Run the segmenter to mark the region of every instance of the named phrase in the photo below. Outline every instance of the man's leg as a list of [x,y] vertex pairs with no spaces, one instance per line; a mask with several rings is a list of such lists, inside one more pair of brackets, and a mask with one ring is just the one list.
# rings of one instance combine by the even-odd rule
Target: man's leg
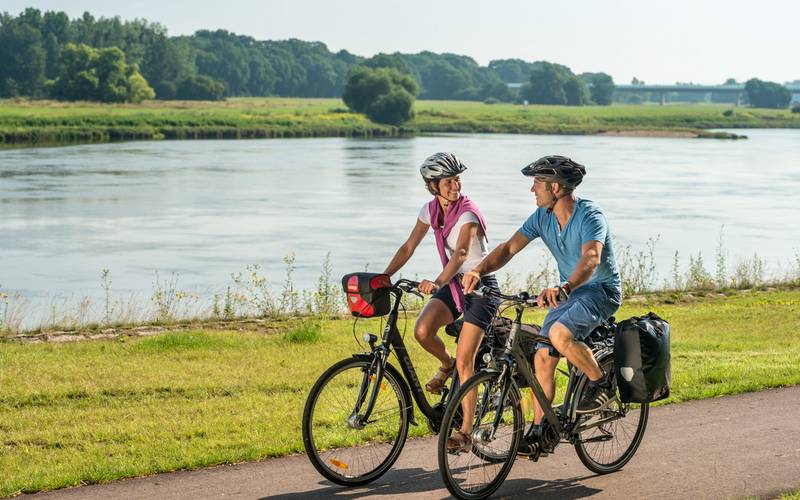
[[591,381],[597,381],[602,377],[603,373],[589,348],[583,343],[575,340],[569,329],[560,322],[556,322],[550,328],[549,333],[549,337],[554,347],[571,363],[580,370],[586,374]]
[[569,329],[560,322],[556,322],[551,326],[549,336],[553,346],[575,366],[586,374],[590,381],[584,388],[576,410],[579,414],[598,410],[606,406],[613,398],[613,390],[610,380],[603,373],[589,348],[581,342],[575,340]]

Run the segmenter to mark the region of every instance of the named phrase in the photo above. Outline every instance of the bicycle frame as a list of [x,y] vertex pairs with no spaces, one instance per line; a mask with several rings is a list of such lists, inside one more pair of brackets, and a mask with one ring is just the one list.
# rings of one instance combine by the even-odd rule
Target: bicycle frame
[[[579,433],[587,429],[601,425],[616,418],[612,417],[606,418],[588,425],[575,428],[571,425],[578,421],[575,397],[579,383],[585,378],[574,366],[570,365],[564,402],[561,406],[560,417],[555,411],[534,374],[530,360],[526,359],[525,354],[522,349],[520,340],[523,335],[538,343],[552,345],[548,338],[541,335],[525,333],[521,328],[524,306],[520,304],[515,304],[515,316],[510,333],[503,351],[504,359],[501,373],[504,383],[500,393],[501,401],[504,401],[513,380],[513,373],[503,373],[515,366],[517,373],[521,374],[532,390],[535,397],[543,411],[545,418],[559,436],[571,439]],[[501,414],[498,413],[493,424],[493,434],[499,425]],[[600,349],[595,355],[597,359],[602,359],[606,354],[605,349]]]
[[[371,380],[370,374],[365,374],[355,406],[350,418],[350,426],[362,426],[367,423],[374,407],[384,374],[387,369],[388,358],[393,347],[398,358],[404,378],[406,395],[411,395],[424,416],[432,422],[441,422],[444,413],[442,409],[432,406],[427,399],[397,326],[398,312],[402,291],[397,287],[390,290],[394,297],[394,303],[387,319],[381,341],[378,345],[374,345],[374,341],[369,342],[373,352],[355,356],[364,359],[372,359],[370,370],[374,375],[375,379],[367,401],[367,405],[362,414],[360,414],[361,407],[367,398],[367,394]],[[411,412],[411,423],[413,423],[413,412]],[[446,392],[442,399],[448,397]],[[405,410],[411,411],[410,407]]]

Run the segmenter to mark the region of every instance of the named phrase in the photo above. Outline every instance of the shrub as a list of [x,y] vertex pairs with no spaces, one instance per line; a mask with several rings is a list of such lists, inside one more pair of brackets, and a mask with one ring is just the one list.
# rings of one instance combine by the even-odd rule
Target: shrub
[[354,70],[349,77],[343,93],[343,100],[350,109],[364,114],[373,121],[386,124],[399,125],[410,119],[413,115],[412,109],[415,97],[419,89],[413,78],[394,69],[386,68],[373,69],[361,67]]
[[797,103],[792,106],[791,111],[793,113],[800,113],[800,103]]
[[728,117],[729,117],[733,116],[734,112],[732,111],[734,110],[728,109],[723,112],[723,116]]
[[225,84],[208,76],[202,75],[195,75],[185,78],[177,84],[176,98],[188,100],[207,100],[214,101],[223,100],[226,94]]

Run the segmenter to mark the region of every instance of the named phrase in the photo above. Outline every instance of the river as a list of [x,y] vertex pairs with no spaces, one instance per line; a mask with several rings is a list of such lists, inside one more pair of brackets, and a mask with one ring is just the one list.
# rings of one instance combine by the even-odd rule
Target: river
[[[576,194],[596,201],[605,209],[618,245],[644,251],[648,238],[660,237],[654,249],[661,281],[670,274],[675,251],[684,270],[690,255],[702,254],[712,275],[721,232],[729,268],[757,253],[773,273],[782,274],[793,265],[800,243],[798,188],[800,184],[800,130],[736,130],[750,138],[739,141],[633,137],[503,135],[454,135],[383,139],[318,139],[132,142],[45,148],[0,150],[0,281],[1,290],[26,297],[34,310],[68,297],[102,297],[100,271],[109,268],[113,294],[149,298],[155,277],[178,276],[179,288],[207,295],[230,285],[232,273],[258,263],[276,288],[285,277],[283,256],[295,252],[294,282],[298,288],[313,288],[328,252],[335,277],[354,270],[381,270],[411,230],[420,207],[429,197],[418,175],[418,165],[427,155],[440,150],[456,152],[469,167],[463,178],[463,190],[483,208],[492,245],[510,236],[534,208],[529,180],[518,173],[521,167],[544,154],[565,154],[587,165],[588,175]],[[440,267],[432,236],[428,236],[403,272],[405,276],[434,277]],[[514,273],[536,272],[544,263],[542,242],[536,242],[507,266]]]

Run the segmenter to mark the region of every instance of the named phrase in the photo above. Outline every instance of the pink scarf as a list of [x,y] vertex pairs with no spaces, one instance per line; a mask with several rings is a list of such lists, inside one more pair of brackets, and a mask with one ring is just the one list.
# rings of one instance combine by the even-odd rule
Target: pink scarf
[[[436,196],[429,202],[428,206],[431,222],[431,226],[433,229],[437,248],[443,267],[445,267],[449,261],[445,249],[445,240],[463,213],[467,212],[471,212],[477,217],[480,228],[488,243],[488,238],[484,219],[477,205],[464,195],[461,195],[458,200],[452,203],[449,209],[444,215],[444,222],[442,227],[438,226],[440,214],[442,209]],[[463,312],[463,291],[456,276],[449,283],[452,297],[459,312]]]

